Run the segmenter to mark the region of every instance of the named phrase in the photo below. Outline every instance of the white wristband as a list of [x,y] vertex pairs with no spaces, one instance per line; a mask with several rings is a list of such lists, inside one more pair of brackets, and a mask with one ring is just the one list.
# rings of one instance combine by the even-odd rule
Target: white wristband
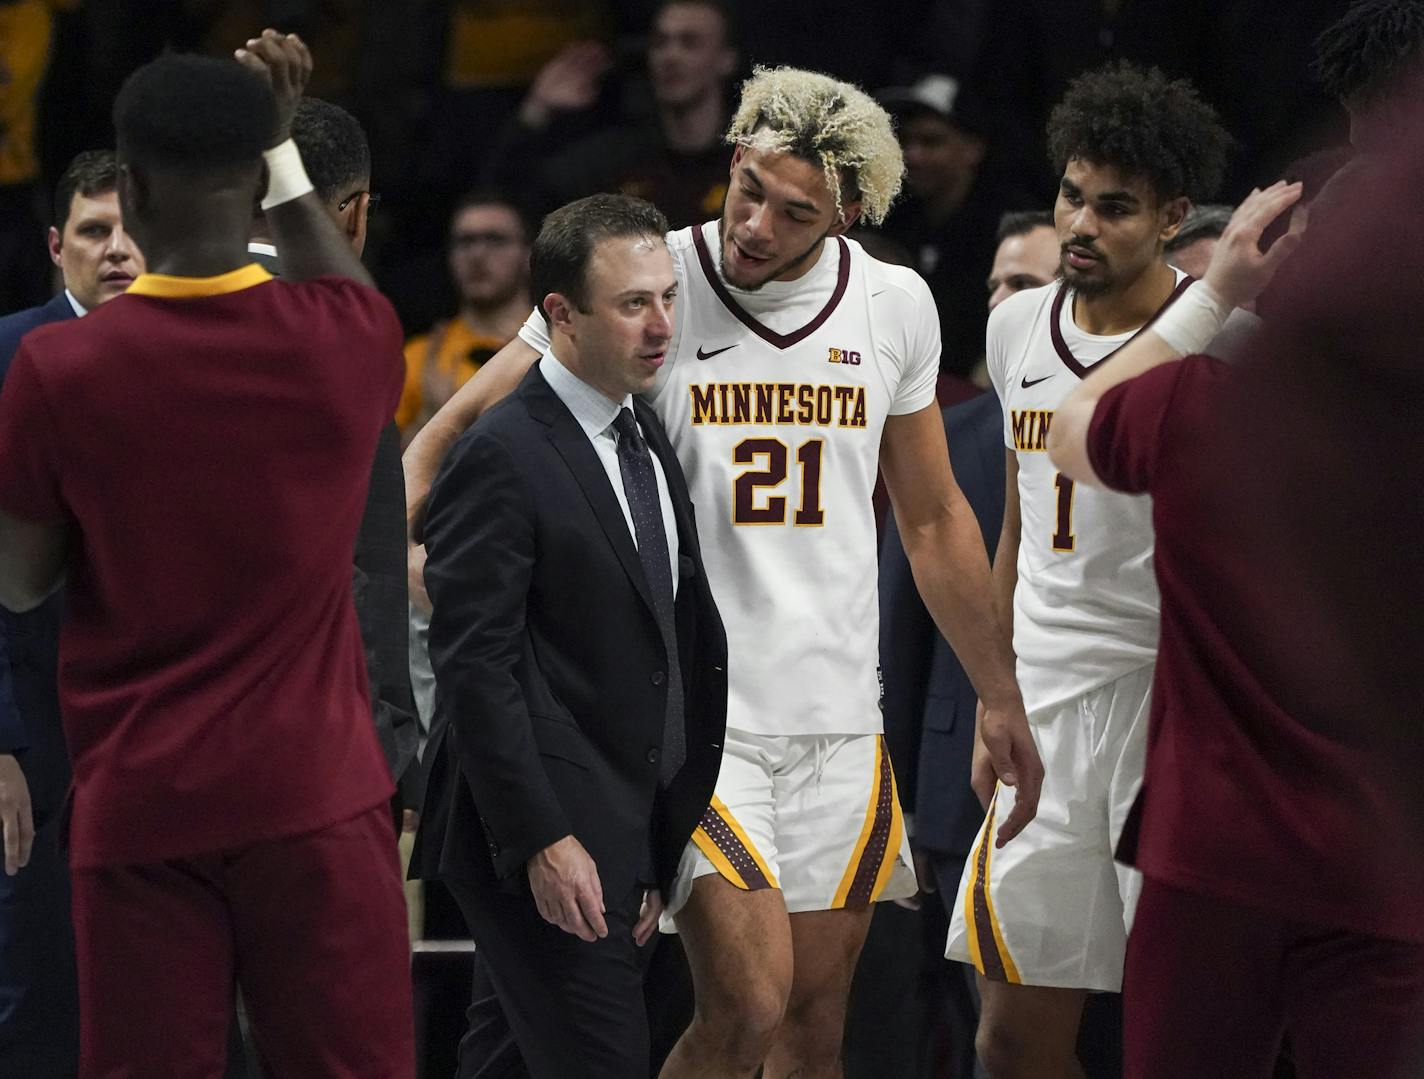
[[1149,328],[1177,352],[1184,355],[1201,353],[1219,333],[1232,310],[1231,306],[1217,296],[1204,281],[1197,281],[1184,291]]
[[293,139],[289,138],[278,145],[265,151],[263,155],[268,171],[268,184],[266,193],[261,201],[261,207],[263,211],[293,200],[315,189],[306,173],[298,148]]

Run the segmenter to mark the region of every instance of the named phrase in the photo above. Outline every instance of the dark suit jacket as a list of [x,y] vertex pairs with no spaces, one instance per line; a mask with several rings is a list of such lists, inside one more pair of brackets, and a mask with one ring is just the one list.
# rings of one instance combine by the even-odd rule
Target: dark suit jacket
[[656,884],[666,889],[689,836],[710,801],[720,763],[726,708],[726,638],[704,573],[689,494],[676,457],[658,420],[635,398],[635,411],[651,450],[663,464],[674,506],[680,547],[676,626],[685,699],[687,761],[665,791],[658,782],[669,661],[647,593],[641,562],[611,484],[586,434],[535,366],[513,395],[469,429],[448,455],[431,491],[426,526],[426,581],[434,605],[429,648],[440,694],[428,788],[411,874],[527,888],[523,868],[532,854],[572,833],[592,855],[610,903],[646,880],[650,850]]
[[[915,842],[918,847],[950,854],[967,854],[985,814],[969,784],[977,697],[966,672],[934,624],[919,595],[893,518],[882,546],[879,583],[881,623],[880,651],[884,684],[884,718],[887,739],[901,785],[903,805],[915,813]],[[1002,524],[1005,492],[1005,456],[1002,415],[997,396],[987,393],[942,411],[956,478],[975,514],[992,560]]]
[[[68,786],[70,774],[60,715],[57,671],[59,626],[63,600],[58,592],[34,610],[18,615],[0,607],[0,753],[16,753],[21,759],[38,824],[58,812]],[[0,384],[4,379],[23,336],[38,326],[77,317],[63,291],[47,303],[0,319]]]

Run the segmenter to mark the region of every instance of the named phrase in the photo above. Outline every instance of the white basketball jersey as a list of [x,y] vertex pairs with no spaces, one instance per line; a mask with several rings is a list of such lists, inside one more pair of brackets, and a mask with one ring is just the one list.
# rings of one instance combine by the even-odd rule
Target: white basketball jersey
[[[986,341],[988,371],[1003,408],[1006,446],[1017,454],[1021,529],[1014,600],[1014,643],[1020,687],[1029,713],[1053,707],[1154,662],[1159,639],[1159,599],[1152,558],[1154,540],[1150,497],[1126,495],[1074,483],[1055,469],[1046,452],[1046,438],[1055,410],[1093,366],[1134,337],[1133,333],[1099,337],[1080,330],[1072,318],[1072,291],[1060,282],[1010,296],[991,313]],[[1191,280],[1179,272],[1176,296]]]
[[[694,502],[705,567],[727,631],[729,651],[728,727],[762,735],[875,733],[880,731],[876,527],[872,503],[881,437],[887,416],[918,411],[933,402],[939,355],[938,318],[926,284],[911,270],[879,263],[853,241],[830,239],[816,264],[797,282],[773,282],[753,293],[731,289],[720,277],[718,226],[713,222],[668,235],[679,282],[676,335],[650,399],[678,453]],[[528,323],[520,337],[539,348],[539,336]]]

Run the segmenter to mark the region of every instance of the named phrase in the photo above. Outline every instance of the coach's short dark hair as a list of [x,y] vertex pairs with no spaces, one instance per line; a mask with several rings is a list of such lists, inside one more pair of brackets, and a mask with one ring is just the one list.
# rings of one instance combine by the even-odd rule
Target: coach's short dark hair
[[1037,228],[1042,227],[1055,228],[1052,211],[1042,211],[1011,211],[1002,215],[998,226],[996,243],[1001,244],[1007,239],[1027,234]]
[[336,104],[316,98],[302,98],[294,113],[291,133],[300,153],[305,169],[319,199],[327,204],[353,194],[354,185],[368,183],[371,172],[371,155],[366,134],[354,116]]
[[1316,56],[1313,69],[1326,91],[1348,105],[1360,106],[1373,104],[1390,93],[1404,77],[1424,66],[1424,0],[1360,0],[1315,40]]
[[123,83],[112,109],[120,160],[194,176],[218,174],[257,164],[273,133],[276,120],[276,104],[270,87],[258,76],[234,61],[179,54],[166,54],[134,71]]
[[603,240],[626,237],[648,237],[664,243],[669,224],[662,212],[645,200],[618,194],[596,194],[567,204],[546,217],[534,242],[531,255],[531,291],[544,316],[543,299],[553,292],[565,295],[583,312],[587,302],[587,267],[596,245]]
[[54,206],[54,225],[62,234],[67,223],[74,195],[79,194],[90,197],[114,191],[117,185],[118,166],[115,152],[111,150],[88,150],[80,153],[72,160],[60,177],[56,186]]
[[1234,211],[1233,206],[1222,204],[1203,204],[1191,206],[1178,232],[1164,244],[1164,253],[1169,254],[1179,251],[1203,239],[1219,239],[1224,233]]
[[1145,178],[1161,200],[1184,196],[1194,202],[1206,202],[1217,192],[1225,172],[1231,140],[1212,109],[1187,80],[1171,80],[1156,68],[1144,70],[1126,62],[1119,62],[1077,77],[1051,115],[1047,131],[1050,156],[1060,174],[1071,159],[1081,159],[1094,165],[1112,167],[1129,176]]

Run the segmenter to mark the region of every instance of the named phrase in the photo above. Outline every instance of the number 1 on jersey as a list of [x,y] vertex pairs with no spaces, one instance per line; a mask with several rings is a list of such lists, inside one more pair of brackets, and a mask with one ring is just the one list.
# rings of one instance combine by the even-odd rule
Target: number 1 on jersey
[[[788,498],[780,494],[767,497],[764,505],[757,505],[757,488],[776,488],[787,479],[789,473],[788,446],[776,438],[748,438],[737,444],[733,451],[734,464],[753,465],[764,459],[765,467],[742,472],[734,481],[733,523],[740,525],[785,525]],[[822,526],[825,520],[820,498],[820,485],[824,442],[820,439],[809,439],[796,450],[796,457],[801,469],[801,502],[791,517],[795,526]]]
[[1060,473],[1056,473],[1054,482],[1057,493],[1056,529],[1052,539],[1052,550],[1070,553],[1076,549],[1076,538],[1072,530],[1072,511],[1075,482]]

